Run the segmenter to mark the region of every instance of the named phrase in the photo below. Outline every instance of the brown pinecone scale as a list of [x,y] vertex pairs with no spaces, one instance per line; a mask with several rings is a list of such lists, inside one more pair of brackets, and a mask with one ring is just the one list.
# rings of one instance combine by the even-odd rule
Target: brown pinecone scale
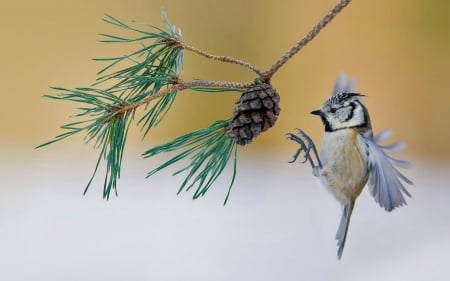
[[274,125],[280,112],[279,102],[280,98],[275,89],[269,84],[257,79],[254,85],[243,92],[240,98],[236,103],[232,118],[228,127],[227,133],[229,137],[236,141],[238,144],[243,146],[252,142],[254,138]]

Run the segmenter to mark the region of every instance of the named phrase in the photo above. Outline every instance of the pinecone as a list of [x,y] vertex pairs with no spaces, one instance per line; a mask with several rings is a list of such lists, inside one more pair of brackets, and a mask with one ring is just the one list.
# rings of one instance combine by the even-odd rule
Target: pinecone
[[233,116],[227,129],[227,133],[229,137],[236,141],[238,144],[243,146],[252,142],[253,138],[257,137],[260,133],[265,131],[274,125],[280,112],[279,102],[281,98],[270,84],[266,83],[259,79],[256,79],[254,85],[242,93],[241,97],[236,103],[237,105],[234,110]]

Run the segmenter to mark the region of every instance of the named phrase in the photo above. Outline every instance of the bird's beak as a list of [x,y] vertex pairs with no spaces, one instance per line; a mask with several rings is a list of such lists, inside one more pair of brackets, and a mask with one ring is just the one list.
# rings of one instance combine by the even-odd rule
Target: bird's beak
[[321,110],[315,110],[310,113],[314,115],[322,116],[322,114]]

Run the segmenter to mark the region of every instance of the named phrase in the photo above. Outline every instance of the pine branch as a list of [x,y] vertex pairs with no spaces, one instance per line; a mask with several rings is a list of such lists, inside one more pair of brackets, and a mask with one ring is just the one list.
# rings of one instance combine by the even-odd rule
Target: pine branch
[[[233,172],[224,205],[227,201],[235,178],[237,167],[237,144],[244,145],[251,143],[252,139],[274,125],[280,111],[278,94],[269,82],[272,76],[301,49],[314,39],[321,30],[349,4],[350,0],[340,0],[308,33],[265,71],[261,70],[247,62],[227,56],[214,55],[193,47],[185,42],[179,29],[170,23],[165,12],[161,12],[165,29],[137,22],[133,23],[146,29],[138,28],[127,24],[107,14],[104,21],[119,28],[133,32],[134,37],[126,37],[117,35],[101,34],[103,43],[139,44],[139,48],[130,54],[117,57],[96,59],[97,61],[108,62],[107,66],[100,70],[96,82],[90,87],[70,89],[58,87],[52,89],[62,92],[58,95],[44,95],[48,98],[78,103],[82,105],[74,117],[78,120],[60,127],[66,131],[38,147],[43,147],[79,133],[84,133],[86,142],[95,141],[94,147],[101,150],[92,176],[85,189],[86,194],[102,162],[106,162],[106,173],[103,191],[103,198],[108,199],[112,190],[117,194],[117,182],[120,177],[121,163],[125,147],[128,130],[137,108],[145,105],[145,113],[136,123],[142,127],[144,138],[150,133],[151,129],[160,124],[176,99],[178,93],[189,89],[202,92],[214,93],[231,91],[242,93],[231,118],[213,122],[211,126],[188,133],[169,142],[149,149],[142,155],[146,158],[153,157],[162,153],[177,152],[176,155],[148,173],[147,178],[184,159],[190,161],[188,165],[173,174],[188,173],[178,192],[194,189],[193,199],[203,197],[224,170],[230,159],[234,158]],[[184,81],[181,76],[183,67],[184,51],[222,62],[235,64],[253,71],[259,76],[253,81],[243,82],[212,81],[203,79],[188,81]]]

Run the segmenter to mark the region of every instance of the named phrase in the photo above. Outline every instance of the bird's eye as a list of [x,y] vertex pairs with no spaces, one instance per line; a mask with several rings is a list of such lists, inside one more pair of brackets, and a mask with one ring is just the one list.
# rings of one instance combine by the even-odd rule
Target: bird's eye
[[335,108],[331,108],[330,111],[332,113],[334,113],[338,110]]

